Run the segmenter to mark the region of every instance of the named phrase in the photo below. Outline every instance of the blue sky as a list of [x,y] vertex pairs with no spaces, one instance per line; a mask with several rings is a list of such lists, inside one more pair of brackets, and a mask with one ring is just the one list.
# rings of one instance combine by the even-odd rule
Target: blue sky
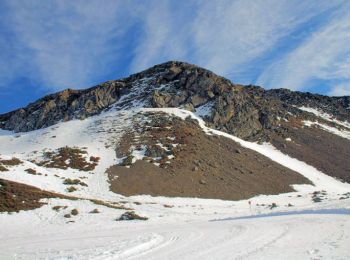
[[141,1],[77,0],[53,0],[49,1],[31,0],[0,0],[0,113],[24,106],[46,94],[69,88],[86,88],[111,79],[117,79],[159,63],[171,60],[182,60],[202,66],[230,79],[235,83],[254,84],[269,88],[287,88],[330,95],[350,95],[350,1],[334,0],[293,0],[243,0],[239,1],[229,0],[145,0]]

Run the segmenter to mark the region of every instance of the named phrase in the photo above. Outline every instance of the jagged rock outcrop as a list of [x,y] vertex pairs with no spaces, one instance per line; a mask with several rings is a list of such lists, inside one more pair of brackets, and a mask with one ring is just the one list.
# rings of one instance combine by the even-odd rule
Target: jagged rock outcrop
[[113,106],[117,109],[122,109],[140,106],[147,107],[181,107],[193,111],[205,104],[211,106],[211,112],[204,118],[210,126],[220,130],[225,131],[245,139],[256,140],[269,140],[269,132],[284,131],[280,126],[279,117],[288,120],[295,115],[307,118],[312,118],[312,114],[299,110],[298,106],[310,106],[319,107],[343,120],[350,120],[350,114],[349,107],[350,97],[338,98],[290,91],[285,89],[265,90],[259,87],[238,85],[205,69],[184,62],[170,61],[153,67],[144,71],[119,80],[109,81],[94,87],[84,90],[67,90],[47,96],[23,108],[0,116],[0,128],[18,132],[29,131],[49,126],[61,121],[67,121],[75,118],[82,119],[99,113]]

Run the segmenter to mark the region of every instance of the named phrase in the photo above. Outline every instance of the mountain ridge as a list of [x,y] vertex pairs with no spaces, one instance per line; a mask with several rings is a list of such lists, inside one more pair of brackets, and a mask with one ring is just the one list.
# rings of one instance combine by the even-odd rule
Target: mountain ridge
[[[147,93],[147,107],[174,107],[181,106],[191,111],[208,101],[214,100],[219,111],[218,115],[210,120],[214,127],[237,135],[244,138],[252,138],[262,130],[270,127],[274,124],[273,119],[269,118],[270,110],[265,104],[258,104],[256,97],[277,103],[281,102],[291,106],[300,105],[308,105],[319,106],[324,103],[323,108],[342,120],[349,120],[350,111],[346,108],[350,107],[350,97],[329,97],[316,94],[297,92],[284,89],[278,89],[266,90],[260,87],[249,85],[245,86],[233,83],[229,80],[217,75],[209,70],[185,62],[175,61],[169,61],[121,79],[108,81],[86,89],[80,90],[68,89],[48,95],[22,108],[0,115],[0,127],[6,130],[12,130],[16,132],[24,132],[47,127],[61,121],[67,121],[73,119],[83,119],[90,116],[95,115],[108,108],[117,102],[124,96],[130,93],[134,86],[146,79],[154,78],[148,83],[151,87]],[[236,125],[255,113],[261,113],[240,132]],[[231,125],[228,121],[234,121],[232,113],[244,117]],[[172,85],[165,91],[159,89],[163,85]],[[145,93],[140,93],[144,96],[135,96],[134,99],[145,98]],[[287,108],[296,113],[292,107]],[[235,107],[229,106],[236,102]],[[326,109],[332,106],[332,111]],[[253,129],[250,133],[247,128]],[[178,93],[180,89],[184,93]]]

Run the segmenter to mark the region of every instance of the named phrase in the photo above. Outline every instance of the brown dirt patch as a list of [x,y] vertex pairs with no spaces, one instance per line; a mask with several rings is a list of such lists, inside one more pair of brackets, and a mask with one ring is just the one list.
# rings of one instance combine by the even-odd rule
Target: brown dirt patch
[[44,153],[45,160],[41,161],[42,162],[36,163],[40,166],[51,168],[56,168],[65,169],[69,168],[76,169],[84,171],[90,171],[94,170],[97,165],[100,158],[98,157],[90,156],[89,160],[83,156],[88,153],[82,149],[75,147],[66,147],[68,146],[57,149],[56,151],[48,152]]
[[[286,132],[282,135],[272,135],[272,144],[284,153],[307,163],[308,164],[313,166],[324,173],[330,176],[335,177],[346,182],[350,183],[350,162],[349,158],[350,152],[350,140],[338,136],[327,132],[317,127],[294,128],[289,126],[286,123]],[[293,141],[285,141],[288,136]]]
[[27,185],[5,180],[0,179],[0,212],[17,212],[21,210],[30,210],[41,207],[45,203],[40,202],[40,199],[48,198],[61,197],[60,195],[53,193],[41,190],[37,188]]
[[[299,174],[288,169],[253,151],[242,147],[237,143],[224,137],[208,136],[198,127],[197,123],[191,120],[183,120],[173,117],[157,114],[150,114],[148,122],[135,127],[136,138],[131,132],[127,134],[120,145],[122,153],[127,154],[131,146],[135,147],[143,145],[147,145],[149,153],[144,160],[138,160],[128,168],[123,166],[112,166],[108,171],[112,191],[127,196],[145,194],[156,196],[187,197],[194,197],[224,199],[233,200],[244,199],[261,194],[276,194],[293,191],[290,185],[294,184],[311,183]],[[153,149],[160,144],[167,149]],[[172,160],[167,159],[169,155],[175,156]],[[152,162],[160,163],[159,167]],[[158,157],[157,161],[152,157]],[[177,144],[175,148],[172,144]]]
[[22,161],[17,158],[14,157],[8,160],[2,159],[0,157],[0,172],[8,171],[8,167],[11,166],[9,167],[14,166],[16,166],[22,163]]

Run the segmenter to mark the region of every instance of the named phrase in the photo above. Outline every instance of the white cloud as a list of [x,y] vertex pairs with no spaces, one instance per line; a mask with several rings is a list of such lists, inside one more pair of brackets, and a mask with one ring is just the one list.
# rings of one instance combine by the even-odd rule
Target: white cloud
[[[179,4],[170,5],[169,1],[154,2],[150,5],[145,5],[140,15],[143,22],[144,32],[139,38],[139,44],[134,52],[135,56],[131,67],[133,72],[169,59],[183,59],[210,69],[221,75],[234,77],[239,74],[246,73],[248,69],[254,69],[254,60],[259,58],[267,52],[271,51],[281,40],[306,21],[328,9],[337,5],[340,1],[314,3],[305,1],[273,0],[257,1],[238,0],[234,1],[228,0],[220,0],[216,1],[192,1],[186,6]],[[185,17],[178,14],[188,12]],[[185,8],[192,8],[190,12]]]
[[[287,40],[291,33],[301,27],[312,18],[336,7],[344,1],[313,1],[265,0],[230,0],[204,1],[200,0],[184,1],[132,1],[94,0],[59,1],[7,0],[11,19],[9,25],[16,38],[12,52],[21,55],[13,58],[5,57],[0,63],[2,81],[24,75],[56,90],[68,87],[76,88],[90,86],[92,82],[116,69],[116,64],[122,59],[124,73],[138,71],[167,60],[184,60],[206,67],[235,81],[239,81],[239,77],[262,66],[260,59],[277,48]],[[349,16],[345,7],[342,13],[335,13],[332,21],[306,38],[304,44],[267,68],[259,78],[258,83],[267,86],[299,88],[315,77],[323,79],[348,78],[350,69],[350,58],[346,44],[349,40]],[[6,46],[6,42],[0,40],[0,47]],[[124,36],[128,33],[134,36]]]
[[198,50],[196,54],[196,59],[205,66],[211,68],[221,74],[228,74],[245,68],[241,65],[244,65],[268,51],[282,38],[286,36],[300,24],[324,9],[324,7],[316,7],[304,1],[249,1],[243,0],[241,1],[214,1],[208,2],[200,7],[199,14],[194,25],[195,39]]
[[350,96],[350,82],[348,83],[340,84],[333,87],[331,91],[327,94],[329,95],[334,96]]
[[[113,1],[17,1],[10,0],[8,4],[11,13],[12,31],[16,36],[17,44],[23,48],[18,54],[24,53],[27,55],[25,63],[28,67],[35,68],[29,71],[22,67],[18,73],[30,73],[31,77],[39,79],[48,87],[59,89],[70,87],[85,87],[91,84],[92,79],[99,75],[107,66],[111,66],[111,60],[116,58],[119,43],[109,43],[112,39],[123,32],[127,24],[120,24],[120,10],[119,2]],[[18,65],[23,60],[17,57],[15,61]]]
[[179,20],[179,15],[169,1],[163,0],[165,1],[154,1],[149,4],[144,4],[140,10],[139,17],[141,21],[142,31],[138,38],[138,44],[134,51],[134,57],[131,65],[130,66],[132,72],[137,72],[159,63],[170,60],[179,60],[186,59],[187,47],[189,44],[187,40],[187,36],[190,32],[189,27],[183,28],[182,26],[184,21]]
[[[350,81],[350,4],[344,4],[338,11],[334,12],[330,21],[320,28],[312,33],[303,43],[294,50],[286,55],[283,59],[271,65],[260,77],[257,82],[260,85],[271,87],[283,87],[293,89],[307,89],[308,85],[313,83],[314,80],[332,81],[333,80]],[[340,85],[337,91],[344,90],[344,86]]]

